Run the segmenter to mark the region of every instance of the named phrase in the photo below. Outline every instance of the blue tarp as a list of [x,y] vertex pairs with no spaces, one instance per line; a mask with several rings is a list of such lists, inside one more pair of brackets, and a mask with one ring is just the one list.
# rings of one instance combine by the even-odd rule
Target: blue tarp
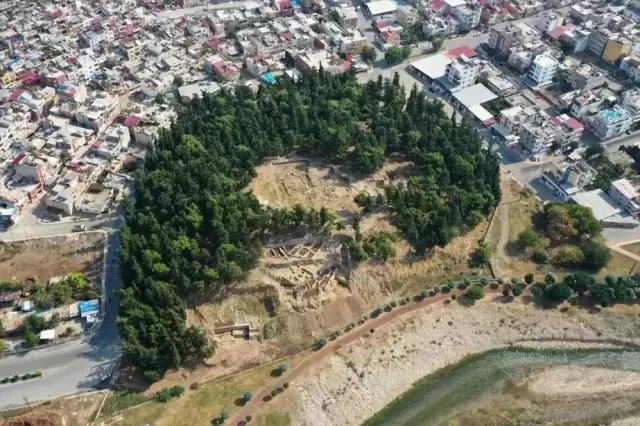
[[100,305],[99,301],[96,299],[88,301],[82,301],[78,302],[78,306],[80,313],[80,317],[84,318],[90,315],[96,315],[99,313]]

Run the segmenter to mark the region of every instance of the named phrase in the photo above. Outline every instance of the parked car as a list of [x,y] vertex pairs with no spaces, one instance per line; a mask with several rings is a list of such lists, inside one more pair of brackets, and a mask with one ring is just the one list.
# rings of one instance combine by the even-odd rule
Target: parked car
[[100,381],[94,386],[98,389],[105,389],[109,387],[112,376],[112,375],[108,373],[104,373],[100,378]]
[[86,226],[84,225],[76,225],[72,228],[72,232],[84,232],[86,230]]

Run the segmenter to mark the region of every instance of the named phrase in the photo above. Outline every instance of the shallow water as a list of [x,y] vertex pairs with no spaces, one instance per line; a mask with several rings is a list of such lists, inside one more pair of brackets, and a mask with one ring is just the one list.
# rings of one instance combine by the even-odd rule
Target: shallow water
[[442,423],[459,409],[470,403],[499,392],[499,384],[506,379],[518,379],[524,376],[531,366],[547,367],[564,365],[583,366],[594,366],[621,370],[640,371],[640,352],[610,350],[566,351],[540,351],[525,349],[506,349],[490,352],[464,360],[458,365],[424,379],[414,385],[413,389],[387,406],[373,418],[369,419],[364,425],[369,426],[402,426],[435,425]]

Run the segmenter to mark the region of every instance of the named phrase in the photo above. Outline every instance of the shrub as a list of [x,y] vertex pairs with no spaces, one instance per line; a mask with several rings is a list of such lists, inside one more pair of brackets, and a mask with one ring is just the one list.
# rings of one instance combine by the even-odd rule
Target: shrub
[[251,392],[245,392],[243,395],[243,400],[244,398],[245,402],[249,402],[252,398],[253,396]]
[[451,297],[452,300],[456,300],[457,299],[457,295],[456,294],[452,294]]
[[471,284],[471,280],[467,278],[465,278],[463,282],[466,287],[470,286]]
[[1,380],[2,385],[3,384],[5,384],[9,382],[9,378],[5,377]]
[[439,293],[441,289],[439,288],[441,287],[436,287],[432,290],[436,292],[434,293]]
[[173,397],[179,397],[183,394],[185,390],[183,386],[177,385],[169,389],[170,395]]
[[[316,347],[319,349],[323,348],[327,343],[326,339],[322,338],[316,342]],[[355,324],[352,324],[352,328],[356,327],[355,326]]]
[[455,282],[451,281],[450,280],[447,284],[447,286],[451,289],[455,288]]
[[392,308],[396,308],[398,305],[396,301],[392,301],[390,304],[390,305]]
[[588,242],[581,245],[584,256],[584,266],[593,271],[598,271],[609,263],[612,257],[611,250],[604,244],[596,242]]
[[549,273],[545,275],[544,282],[548,285],[555,284],[557,280],[556,279],[555,275],[551,273]]
[[25,374],[20,378],[24,381],[29,380],[31,377],[32,376],[28,373]]
[[524,279],[527,284],[532,284],[534,281],[534,277],[533,273],[529,273],[525,275]]
[[422,290],[421,292],[421,296],[424,300],[425,299],[429,297],[429,292],[426,290]]
[[286,381],[283,385],[284,389],[288,389],[289,387],[289,383],[287,382]]
[[195,382],[190,385],[190,389],[194,390],[199,388],[199,383]]
[[532,253],[531,257],[534,262],[538,264],[546,264],[548,261],[549,256],[548,255],[545,251],[541,250],[537,250]]
[[465,290],[468,286],[467,284],[463,282],[463,283],[458,284],[457,288],[460,290]]
[[429,293],[429,297],[434,297],[436,295],[436,291],[434,290],[430,290]]
[[526,229],[518,234],[518,238],[517,240],[522,249],[524,249],[537,246],[540,241],[540,236],[534,231],[530,229]]
[[280,373],[283,373],[287,371],[288,369],[288,365],[284,363],[279,365],[279,369]]
[[375,331],[376,330],[372,328],[371,330],[370,328],[370,332],[372,335]]
[[555,283],[548,285],[545,289],[544,293],[549,299],[560,302],[565,300],[569,298],[573,293],[571,289],[567,285],[559,283]]
[[41,371],[37,370],[33,375],[33,376],[38,377],[42,377],[43,373]]
[[474,285],[468,290],[466,294],[470,299],[475,300],[479,300],[483,298],[484,298],[484,291],[481,285]]
[[228,419],[229,417],[229,413],[226,411],[222,411],[220,417],[223,421]]
[[489,284],[489,280],[485,277],[482,277],[480,280],[480,284],[483,286],[487,286]]
[[499,277],[497,280],[498,284],[502,285],[503,283],[504,285],[504,279],[503,277]]
[[511,283],[515,285],[518,284],[518,278],[514,277],[511,278]]
[[504,288],[502,292],[503,296],[505,297],[509,296],[510,292],[508,288]]
[[17,382],[18,381],[20,377],[17,375],[15,375],[9,380],[13,383]]
[[450,292],[451,290],[448,286],[444,286],[442,287],[441,288],[441,293],[445,294]]
[[165,388],[160,391],[156,393],[155,400],[160,403],[165,403],[171,400],[172,398],[170,390],[167,388]]
[[252,420],[252,416],[251,415],[247,415],[245,418],[246,423],[247,422],[250,422]]
[[489,287],[494,290],[498,289],[500,286],[500,284],[496,283],[491,283]]
[[517,286],[515,288],[514,286],[512,290],[513,296],[517,297],[522,295],[523,293],[523,291],[521,287]]
[[277,396],[278,392],[276,390],[272,390],[271,392],[271,396],[273,397]]

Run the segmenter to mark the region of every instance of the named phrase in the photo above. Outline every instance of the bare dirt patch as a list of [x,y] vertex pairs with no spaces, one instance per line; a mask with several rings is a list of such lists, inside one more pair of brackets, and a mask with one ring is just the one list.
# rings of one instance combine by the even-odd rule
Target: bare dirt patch
[[0,426],[85,426],[89,424],[104,396],[101,392],[88,395],[70,398],[63,398],[54,400],[46,404],[40,405],[36,407],[31,411],[27,413],[4,419],[0,418]]
[[338,166],[328,166],[322,163],[311,161],[299,156],[291,156],[286,158],[279,158],[256,169],[257,177],[253,179],[249,187],[260,201],[272,206],[285,207],[291,207],[297,204],[318,209],[325,207],[336,212],[341,215],[356,211],[358,207],[353,200],[356,195],[362,192],[367,192],[375,196],[379,188],[394,181],[406,178],[405,170],[412,165],[408,162],[392,162],[387,164],[379,171],[370,176],[362,178],[349,173],[345,168]]
[[0,243],[0,280],[8,280],[22,282],[31,279],[45,283],[49,278],[75,272],[84,272],[92,281],[102,273],[102,262],[105,238],[103,233],[90,232],[92,233],[80,233],[67,236],[43,238],[23,241]]
[[528,387],[529,391],[547,396],[572,396],[589,395],[595,393],[608,393],[625,391],[640,388],[640,373],[629,371],[621,371],[602,368],[573,366],[560,366],[551,368],[534,376],[531,380]]

